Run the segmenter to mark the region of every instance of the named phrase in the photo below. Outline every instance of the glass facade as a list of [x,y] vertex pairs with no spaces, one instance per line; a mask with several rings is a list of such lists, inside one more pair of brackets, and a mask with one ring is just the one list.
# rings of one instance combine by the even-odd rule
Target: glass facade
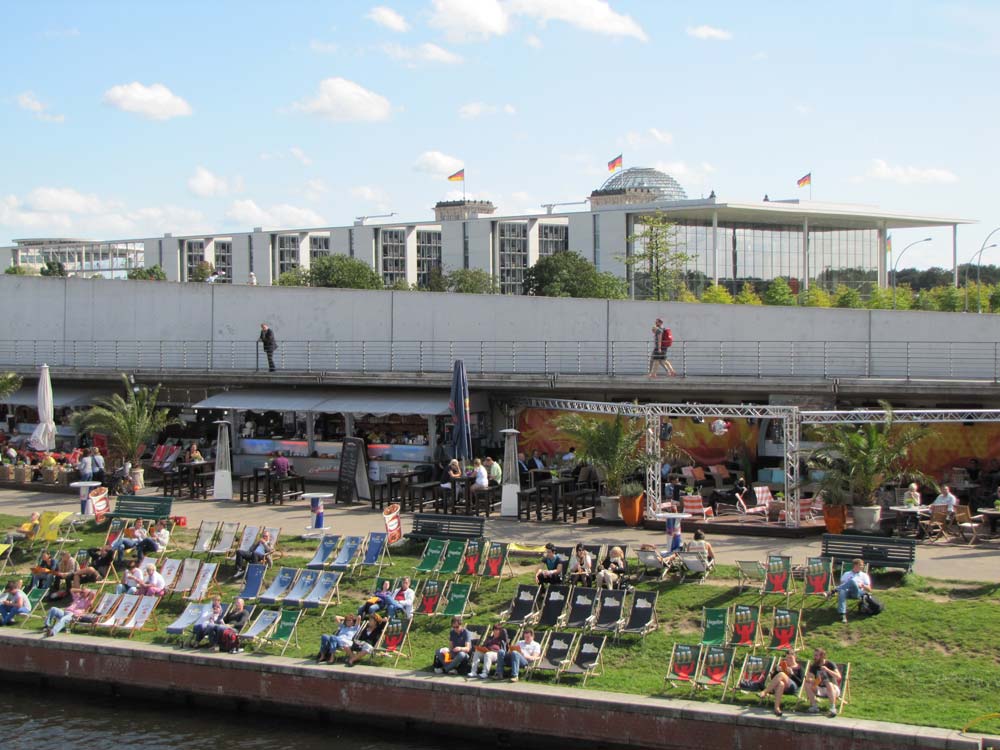
[[144,244],[131,242],[92,243],[19,245],[14,255],[16,265],[29,266],[40,269],[48,261],[62,263],[67,276],[101,276],[105,278],[126,278],[128,269],[144,266]]
[[442,234],[440,230],[418,230],[416,234],[417,264],[417,284],[421,287],[427,287],[431,271],[436,268],[441,271],[442,263]]
[[499,272],[500,294],[523,294],[524,273],[528,266],[528,255],[527,222],[499,222],[498,228],[499,240]]
[[601,270],[600,233],[600,214],[594,213],[592,217],[593,223],[593,260],[595,267],[599,270]]
[[300,266],[299,251],[299,239],[298,235],[278,235],[277,240],[278,264],[278,274],[280,275],[296,268]]
[[555,253],[568,250],[568,226],[559,224],[544,224],[540,223],[538,227],[539,231],[539,257],[546,257]]
[[406,229],[382,229],[381,234],[381,267],[383,282],[387,287],[392,286],[400,282],[406,282]]
[[195,270],[205,259],[204,252],[205,242],[201,240],[195,241],[186,241],[185,246],[186,266],[186,280],[190,280],[194,275]]
[[216,271],[220,274],[216,283],[231,283],[232,279],[232,259],[233,249],[231,241],[216,241],[214,244],[214,256],[215,260],[214,264]]
[[312,236],[310,238],[310,259],[313,260],[330,254],[330,237]]

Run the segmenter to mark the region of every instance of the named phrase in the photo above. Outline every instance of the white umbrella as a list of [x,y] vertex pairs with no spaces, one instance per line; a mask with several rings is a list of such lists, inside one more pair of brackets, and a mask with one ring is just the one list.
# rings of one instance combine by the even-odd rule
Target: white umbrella
[[43,451],[52,451],[55,447],[55,439],[56,429],[54,421],[53,396],[49,368],[47,364],[42,364],[38,387],[37,405],[39,417],[39,421],[29,441],[29,446],[36,450]]

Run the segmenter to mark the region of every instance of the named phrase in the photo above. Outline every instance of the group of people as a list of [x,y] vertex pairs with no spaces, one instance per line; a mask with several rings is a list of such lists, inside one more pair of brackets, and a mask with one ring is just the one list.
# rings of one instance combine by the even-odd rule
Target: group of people
[[[482,459],[474,458],[472,466],[473,483],[472,487],[473,491],[482,491],[502,484],[503,474],[501,464],[489,455]],[[451,459],[445,468],[442,476],[441,489],[453,489],[466,475],[458,459]]]
[[801,687],[804,689],[809,703],[808,713],[820,713],[817,698],[829,698],[828,716],[835,717],[838,712],[838,703],[841,692],[843,676],[838,665],[829,659],[825,650],[817,647],[806,669],[798,659],[794,649],[788,650],[779,661],[773,675],[764,678],[763,688],[758,694],[762,700],[773,696],[775,715],[782,716],[782,701],[785,694],[797,695]]
[[508,669],[511,682],[517,682],[521,670],[541,658],[541,645],[534,640],[534,630],[529,627],[524,629],[521,640],[511,644],[509,634],[500,622],[493,623],[481,643],[466,626],[462,617],[454,617],[451,622],[448,645],[439,649],[435,654],[433,668],[436,674],[450,673],[460,669],[464,664],[469,663],[469,678],[486,679],[493,669],[495,679],[503,679]]
[[389,619],[393,617],[412,620],[415,596],[410,577],[403,577],[394,589],[390,581],[386,580],[363,601],[356,612],[335,618],[338,627],[335,632],[321,635],[319,652],[317,658],[318,663],[333,663],[339,653],[343,653],[346,665],[352,666],[373,652]]
[[559,554],[552,543],[546,543],[540,567],[535,571],[535,580],[537,584],[561,583],[565,581],[574,585],[612,589],[618,586],[628,572],[628,566],[623,549],[619,546],[612,546],[603,560],[598,562],[582,542],[575,546],[572,556],[568,560]]

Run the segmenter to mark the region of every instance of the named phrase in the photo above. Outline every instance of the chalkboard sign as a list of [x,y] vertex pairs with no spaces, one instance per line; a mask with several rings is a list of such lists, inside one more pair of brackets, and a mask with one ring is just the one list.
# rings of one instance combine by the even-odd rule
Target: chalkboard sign
[[364,441],[359,438],[347,438],[343,440],[336,497],[336,503],[352,503],[356,500],[370,500],[371,496],[365,457],[365,448]]

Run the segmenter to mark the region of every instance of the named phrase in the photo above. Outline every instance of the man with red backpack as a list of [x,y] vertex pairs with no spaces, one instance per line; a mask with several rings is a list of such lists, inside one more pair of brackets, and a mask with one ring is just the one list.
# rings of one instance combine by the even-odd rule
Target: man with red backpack
[[673,337],[670,329],[663,326],[663,319],[657,318],[652,329],[654,341],[653,351],[650,360],[649,371],[648,375],[651,379],[656,377],[656,371],[658,363],[669,376],[675,376],[676,372],[667,358],[667,349],[673,344]]

